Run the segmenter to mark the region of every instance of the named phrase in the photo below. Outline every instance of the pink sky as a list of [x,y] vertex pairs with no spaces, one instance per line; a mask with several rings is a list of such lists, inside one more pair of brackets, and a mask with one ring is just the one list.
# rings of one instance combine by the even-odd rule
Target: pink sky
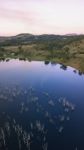
[[84,0],[0,0],[0,36],[3,35],[15,35],[20,33],[24,33],[43,34],[61,34],[74,33],[83,34],[84,32]]

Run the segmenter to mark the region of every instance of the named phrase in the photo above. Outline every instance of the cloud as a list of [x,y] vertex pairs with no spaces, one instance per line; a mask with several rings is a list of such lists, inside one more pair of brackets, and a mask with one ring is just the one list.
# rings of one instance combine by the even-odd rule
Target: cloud
[[[15,34],[21,32],[26,32],[38,34],[46,33],[65,34],[63,33],[75,32],[80,33],[80,32],[84,33],[84,28],[83,30],[84,24],[84,18],[83,20],[84,12],[84,7],[83,9],[84,4],[83,0],[41,0],[4,0],[0,2],[0,26],[1,30],[0,33],[6,34]],[[2,33],[1,32],[2,30]]]

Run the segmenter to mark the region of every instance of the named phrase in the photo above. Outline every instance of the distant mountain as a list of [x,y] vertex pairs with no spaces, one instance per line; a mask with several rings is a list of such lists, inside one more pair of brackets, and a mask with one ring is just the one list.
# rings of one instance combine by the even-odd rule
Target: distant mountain
[[84,38],[84,35],[71,34],[63,35],[57,35],[49,34],[51,35],[47,34],[40,35],[36,35],[24,33],[23,34],[19,34],[15,36],[5,37],[0,37],[0,46],[5,46],[10,45],[8,46],[13,45],[29,44],[33,43],[42,42],[42,43],[45,42],[50,42],[55,41],[53,42],[57,41],[55,42],[60,42],[63,41],[61,42],[65,41],[64,42],[68,40],[69,41],[79,40],[83,38]]

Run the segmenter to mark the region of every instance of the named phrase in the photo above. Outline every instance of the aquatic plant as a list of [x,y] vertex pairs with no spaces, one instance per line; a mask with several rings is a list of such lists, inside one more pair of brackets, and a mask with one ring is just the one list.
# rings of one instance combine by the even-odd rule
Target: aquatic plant
[[54,106],[55,106],[54,102],[51,100],[49,100],[48,103],[49,105]]
[[63,130],[65,128],[62,126],[60,126],[59,130],[58,130],[60,134]]

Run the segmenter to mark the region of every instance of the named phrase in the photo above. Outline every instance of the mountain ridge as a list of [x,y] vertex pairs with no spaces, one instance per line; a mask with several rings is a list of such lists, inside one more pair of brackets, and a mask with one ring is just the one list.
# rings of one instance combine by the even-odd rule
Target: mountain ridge
[[7,46],[15,45],[26,44],[33,43],[38,42],[36,43],[41,42],[50,42],[55,41],[53,42],[57,41],[55,42],[59,41],[58,42],[70,40],[70,41],[74,40],[73,41],[79,40],[84,38],[84,35],[73,34],[63,35],[50,34],[46,34],[36,35],[28,33],[20,33],[22,34],[18,34],[14,36],[10,36],[6,37],[4,36],[0,36],[0,46],[5,46],[9,45]]

